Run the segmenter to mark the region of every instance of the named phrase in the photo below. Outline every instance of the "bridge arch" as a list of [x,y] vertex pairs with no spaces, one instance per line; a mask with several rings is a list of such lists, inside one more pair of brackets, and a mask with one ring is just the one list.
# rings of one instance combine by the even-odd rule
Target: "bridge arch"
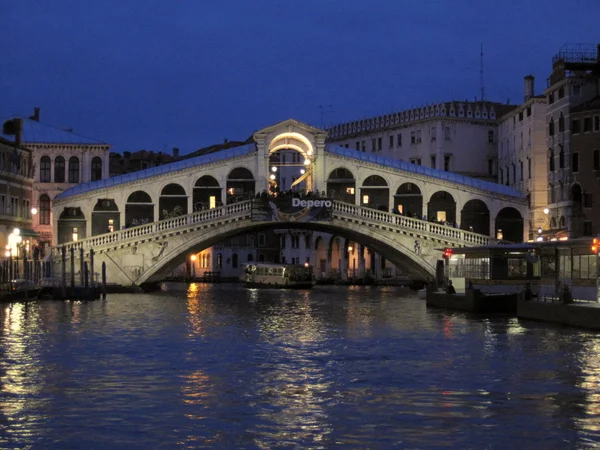
[[125,205],[125,227],[127,228],[154,222],[155,218],[155,205],[150,195],[144,191],[138,190],[133,192],[127,197]]
[[114,199],[98,199],[92,211],[92,231],[91,229],[92,236],[114,231],[120,229],[120,211]]
[[495,220],[496,230],[496,236],[502,235],[502,239],[511,242],[523,242],[524,234],[523,224],[524,220],[520,212],[515,207],[503,207],[498,213]]
[[58,234],[57,238],[59,243],[71,242],[86,238],[86,218],[80,207],[65,207],[60,215],[58,219]]
[[360,193],[360,205],[388,212],[389,210],[389,185],[385,178],[382,175],[370,174],[363,180]]
[[423,195],[419,186],[412,182],[404,182],[398,187],[394,196],[394,210],[393,212],[402,214],[411,217],[422,218],[423,206]]
[[177,183],[168,183],[161,190],[159,200],[159,216],[160,220],[172,217],[188,214],[188,196],[183,186]]
[[226,182],[227,200],[227,204],[233,203],[240,200],[254,196],[255,192],[255,185],[256,181],[253,173],[249,169],[242,167],[235,167],[228,173]]
[[453,196],[448,191],[440,190],[431,195],[428,204],[428,210],[429,220],[432,221],[446,222],[452,224],[456,223],[456,202]]
[[349,203],[354,204],[356,203],[355,198],[356,182],[354,174],[348,169],[344,167],[338,167],[330,171],[329,175],[326,181],[327,191],[327,197]]
[[211,175],[203,175],[197,179],[193,187],[192,201],[193,205],[193,210],[197,211],[214,208],[222,205],[222,188],[216,178]]
[[470,231],[481,234],[488,235],[490,234],[490,212],[485,202],[479,199],[473,199],[466,202],[461,212],[460,227],[461,229]]

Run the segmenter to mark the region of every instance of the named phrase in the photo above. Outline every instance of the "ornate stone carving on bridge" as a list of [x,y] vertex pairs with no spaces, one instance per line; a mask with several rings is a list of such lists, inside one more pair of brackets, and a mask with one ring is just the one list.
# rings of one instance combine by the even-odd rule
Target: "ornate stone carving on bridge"
[[160,245],[160,249],[158,253],[154,256],[152,257],[152,261],[155,262],[157,262],[163,254],[166,249],[168,246],[168,241],[165,241],[158,245]]

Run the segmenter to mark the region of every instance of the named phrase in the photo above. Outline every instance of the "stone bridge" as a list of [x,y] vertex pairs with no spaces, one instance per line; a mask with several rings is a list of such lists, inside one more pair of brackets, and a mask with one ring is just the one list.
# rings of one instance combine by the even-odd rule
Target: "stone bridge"
[[[162,279],[186,260],[187,255],[211,246],[227,238],[256,229],[280,228],[308,229],[346,236],[369,247],[416,278],[423,279],[435,276],[436,263],[441,257],[440,247],[453,247],[494,244],[496,239],[448,226],[337,201],[333,202],[330,220],[321,220],[308,222],[254,221],[252,217],[252,200],[233,204],[164,220],[68,243],[55,247],[51,252],[56,274],[61,272],[63,252],[65,256],[67,271],[70,266],[71,254],[75,256],[75,268],[81,267],[79,257],[82,248],[85,261],[91,264],[90,254],[93,249],[94,277],[98,280],[101,264],[106,262],[108,282],[125,286],[139,286]],[[418,255],[413,249],[415,240],[420,240],[421,251]]]
[[[432,249],[440,247],[489,244],[497,238],[520,243],[528,231],[528,205],[523,195],[509,187],[326,143],[327,132],[291,119],[254,133],[252,141],[229,149],[200,155],[156,167],[75,186],[57,195],[52,210],[54,261],[58,263],[62,249],[82,248],[87,256],[92,248],[96,252],[95,273],[102,261],[106,262],[111,282],[128,285],[155,281],[182,262],[190,252],[199,251],[227,238],[255,230],[282,228],[313,230],[341,235],[367,246],[401,268],[420,277],[433,274],[439,254]],[[330,220],[316,220],[304,222],[259,222],[252,219],[252,198],[270,193],[275,197],[283,196],[279,189],[285,178],[293,180],[294,195],[304,192],[316,197],[334,200]],[[414,240],[421,241],[421,255],[415,254]]]

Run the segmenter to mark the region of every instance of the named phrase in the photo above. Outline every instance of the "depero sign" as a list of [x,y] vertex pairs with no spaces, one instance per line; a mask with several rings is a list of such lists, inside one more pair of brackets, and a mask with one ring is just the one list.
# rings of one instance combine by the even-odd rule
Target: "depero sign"
[[277,197],[255,198],[252,205],[252,221],[298,222],[332,220],[332,213],[333,201],[325,198],[300,198],[288,196]]
[[300,207],[304,208],[323,207],[330,208],[333,206],[333,202],[327,199],[323,200],[318,199],[316,200],[307,200],[296,198],[292,198],[292,207]]

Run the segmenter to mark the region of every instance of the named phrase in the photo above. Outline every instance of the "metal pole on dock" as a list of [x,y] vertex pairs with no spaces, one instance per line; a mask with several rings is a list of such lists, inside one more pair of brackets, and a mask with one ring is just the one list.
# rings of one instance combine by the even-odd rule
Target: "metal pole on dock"
[[61,251],[61,298],[64,299],[66,298],[66,248],[62,246]]
[[70,294],[72,299],[76,299],[75,288],[75,249],[71,246],[70,253],[71,260],[70,263],[70,268],[71,272],[70,277],[71,294]]
[[90,249],[90,284],[93,288],[94,284],[94,250],[92,249]]
[[86,300],[89,300],[90,298],[89,278],[89,274],[88,263],[84,261],[84,281],[85,293],[84,295]]
[[101,275],[102,279],[102,295],[103,299],[106,299],[107,288],[106,283],[106,263],[104,260],[102,263],[102,271]]

